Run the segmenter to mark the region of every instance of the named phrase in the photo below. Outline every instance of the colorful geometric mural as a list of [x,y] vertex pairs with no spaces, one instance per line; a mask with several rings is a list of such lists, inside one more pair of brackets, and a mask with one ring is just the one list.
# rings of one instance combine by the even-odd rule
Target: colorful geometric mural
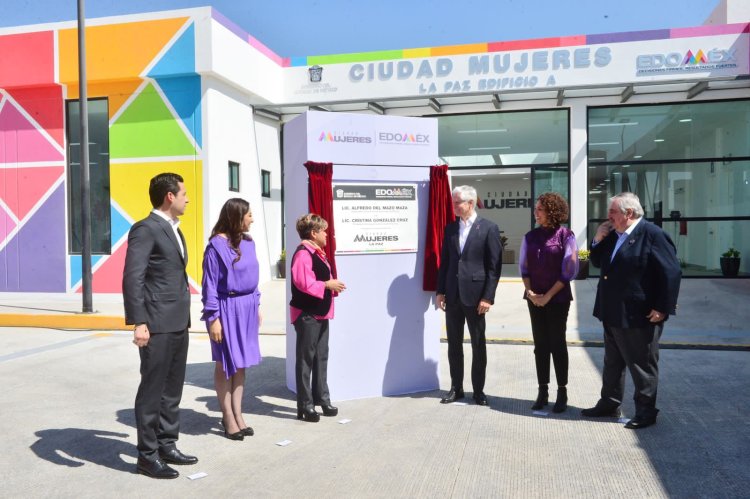
[[[194,293],[199,288],[202,256],[202,157],[201,78],[195,71],[195,26],[189,17],[92,26],[86,28],[88,98],[107,98],[109,111],[111,255],[92,255],[93,287],[94,293],[120,293],[129,227],[151,211],[148,195],[149,180],[159,172],[172,171],[183,176],[191,203],[181,221],[189,252],[188,271]],[[0,155],[0,291],[81,291],[81,255],[70,255],[67,248],[67,196],[64,100],[78,98],[77,29],[65,29],[0,36]]]

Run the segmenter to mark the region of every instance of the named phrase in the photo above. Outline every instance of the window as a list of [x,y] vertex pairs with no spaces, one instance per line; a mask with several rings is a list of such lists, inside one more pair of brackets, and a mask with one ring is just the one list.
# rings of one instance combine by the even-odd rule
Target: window
[[228,189],[233,192],[240,192],[239,183],[239,163],[231,161],[228,161]]
[[534,225],[533,210],[534,198],[543,192],[556,191],[568,199],[569,187],[569,115],[566,109],[543,110],[438,116],[439,154],[442,161],[448,164],[452,186],[470,185],[477,189],[479,212],[482,216],[497,223],[506,239],[503,254],[503,276],[517,276],[517,262],[522,238]]
[[270,171],[265,170],[261,170],[261,191],[262,197],[271,198],[271,188],[270,183],[271,175]]
[[646,218],[663,227],[674,240],[685,277],[715,277],[720,275],[720,255],[731,247],[737,248],[744,256],[739,275],[748,275],[750,255],[750,115],[750,100],[593,108],[588,113],[589,153],[588,176],[588,237],[592,238],[598,224],[606,218],[609,197],[623,191],[631,191],[638,195],[645,211]]
[[438,118],[439,136],[439,156],[452,168],[469,167],[549,165],[568,166],[568,110],[540,110],[538,111],[508,112],[447,116]]
[[[91,254],[111,254],[111,215],[109,161],[109,132],[108,103],[107,99],[89,99],[88,104],[89,163],[89,184],[91,219]],[[68,225],[70,254],[82,254],[81,199],[81,166],[80,105],[78,100],[66,101],[66,130],[68,149],[68,207],[70,223]]]

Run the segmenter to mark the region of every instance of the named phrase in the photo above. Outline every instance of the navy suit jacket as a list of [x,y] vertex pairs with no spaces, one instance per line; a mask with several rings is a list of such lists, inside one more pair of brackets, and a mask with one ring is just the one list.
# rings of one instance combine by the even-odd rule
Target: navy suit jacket
[[590,257],[592,264],[602,270],[598,285],[593,315],[609,326],[621,328],[639,328],[648,326],[650,322],[647,316],[652,309],[665,314],[665,318],[676,313],[677,302],[681,277],[681,272],[674,244],[668,234],[659,227],[644,219],[642,219],[620,247],[611,262],[610,261],[618,236],[614,230],[596,245],[592,245]]
[[482,299],[493,304],[501,269],[501,247],[498,225],[478,215],[470,230],[462,252],[460,251],[459,234],[459,221],[452,222],[446,226],[442,247],[437,289],[437,293],[445,295],[447,303],[457,303],[459,295],[464,306],[477,306]]
[[178,332],[187,329],[190,325],[190,307],[191,301],[186,271],[187,257],[187,247],[180,231],[180,235],[186,255],[183,257],[174,231],[170,223],[152,212],[147,218],[136,223],[130,228],[123,278],[123,293],[126,324],[134,324],[147,323],[150,333]]

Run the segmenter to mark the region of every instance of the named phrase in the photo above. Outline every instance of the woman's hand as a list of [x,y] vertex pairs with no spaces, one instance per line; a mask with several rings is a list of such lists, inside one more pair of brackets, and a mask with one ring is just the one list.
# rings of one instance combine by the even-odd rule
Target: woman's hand
[[527,297],[532,304],[538,307],[543,307],[549,302],[550,298],[545,295],[537,294],[530,289],[526,291]]
[[215,319],[210,323],[209,328],[209,335],[211,340],[218,343],[222,342],[223,335],[221,323],[220,323],[219,319]]
[[334,279],[332,279],[325,282],[325,288],[334,291],[338,293],[342,292],[346,288],[345,284],[341,281]]

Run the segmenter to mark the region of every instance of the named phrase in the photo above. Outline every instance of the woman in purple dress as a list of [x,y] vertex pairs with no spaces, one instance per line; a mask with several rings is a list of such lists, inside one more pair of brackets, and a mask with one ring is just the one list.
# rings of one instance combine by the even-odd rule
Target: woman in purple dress
[[566,338],[566,324],[572,296],[570,282],[578,273],[578,252],[574,233],[568,228],[560,225],[568,220],[569,207],[561,195],[554,193],[545,193],[538,197],[534,210],[535,219],[539,226],[526,234],[521,244],[519,266],[525,289],[524,297],[527,301],[531,320],[537,378],[539,386],[538,395],[531,409],[540,410],[549,403],[550,355],[553,361],[558,389],[553,412],[560,413],[567,409],[568,357]]
[[260,360],[258,333],[261,320],[259,311],[260,293],[258,289],[259,271],[255,243],[247,233],[253,220],[248,201],[238,198],[228,199],[221,210],[219,219],[213,229],[204,255],[202,289],[203,312],[202,319],[206,322],[211,342],[212,358],[215,362],[214,383],[222,414],[225,437],[234,440],[241,440],[246,436],[252,436],[255,431],[244,422],[242,411],[242,402],[246,368],[258,364]]

